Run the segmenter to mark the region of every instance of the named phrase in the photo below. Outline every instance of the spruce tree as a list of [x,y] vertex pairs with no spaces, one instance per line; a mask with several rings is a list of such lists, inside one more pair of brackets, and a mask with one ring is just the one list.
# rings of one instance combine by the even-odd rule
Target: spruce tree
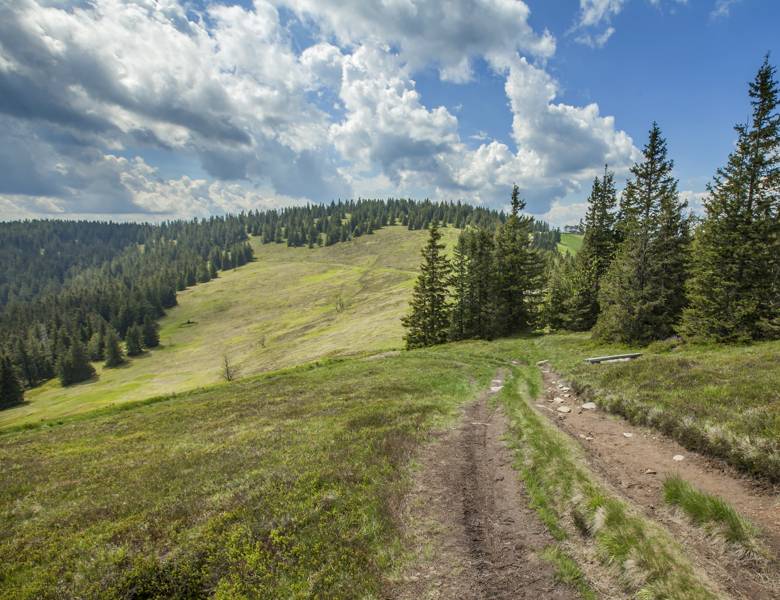
[[450,270],[449,260],[443,255],[444,244],[440,243],[441,235],[435,223],[430,226],[429,239],[422,251],[423,262],[413,291],[409,314],[401,320],[407,332],[404,338],[408,349],[433,345],[447,341],[450,307],[448,302],[447,283]]
[[688,284],[690,307],[685,311],[681,332],[687,337],[726,341],[742,341],[780,337],[780,232],[778,228],[780,208],[780,119],[778,87],[774,69],[766,57],[749,89],[752,112],[750,123],[735,126],[738,138],[735,150],[730,154],[726,166],[719,169],[708,189],[709,194],[705,202],[705,218],[696,231],[691,278]]
[[469,280],[468,284],[469,296],[468,304],[469,310],[467,322],[467,338],[493,339],[495,333],[496,298],[495,289],[496,282],[495,243],[493,234],[485,228],[478,228],[471,231],[468,238],[469,264]]
[[154,320],[147,316],[144,321],[142,333],[143,339],[143,345],[147,348],[153,348],[159,346],[160,341],[159,338],[159,326]]
[[139,355],[143,352],[142,339],[142,335],[140,327],[137,325],[133,325],[128,330],[125,341],[127,354],[129,356],[135,356]]
[[467,337],[469,328],[470,302],[470,264],[468,232],[464,231],[459,236],[453,255],[451,276],[449,282],[453,295],[453,301],[451,309],[451,324],[449,337],[453,340],[461,340]]
[[91,337],[87,345],[87,353],[91,361],[99,361],[104,359],[105,347],[104,338],[100,331],[96,331]]
[[529,330],[537,323],[538,309],[541,299],[544,263],[537,249],[533,248],[532,227],[532,217],[519,215],[525,205],[521,199],[516,184],[512,190],[510,215],[506,222],[500,227],[496,235],[496,317],[497,335],[509,335]]
[[119,342],[119,338],[113,328],[109,328],[105,337],[105,349],[104,347],[105,361],[104,366],[108,368],[116,367],[124,363],[125,359]]
[[[582,246],[577,255],[574,266],[565,263],[561,263],[566,269],[566,285],[573,285],[571,307],[571,314],[565,316],[558,310],[561,326],[565,320],[568,328],[580,331],[590,330],[595,324],[600,312],[598,298],[601,281],[613,259],[617,248],[616,216],[614,212],[617,204],[617,197],[613,174],[606,166],[602,178],[594,179],[584,222],[584,236]],[[560,292],[563,282],[562,274],[556,274],[557,279],[555,284]]]
[[0,356],[0,406],[9,406],[23,402],[24,391],[9,356],[4,354]]
[[577,292],[578,286],[576,280],[577,272],[574,259],[569,253],[555,255],[551,258],[548,265],[547,284],[545,291],[542,313],[543,317],[543,323],[553,331],[562,330],[576,330],[574,312],[571,304],[577,300]]
[[90,363],[84,346],[78,338],[75,337],[70,340],[70,346],[62,355],[59,360],[57,366],[57,374],[62,385],[66,386],[87,380],[91,378],[95,375],[95,371]]
[[645,343],[670,336],[675,330],[684,301],[685,268],[688,260],[688,222],[683,216],[684,203],[679,198],[676,179],[672,175],[673,163],[667,156],[666,143],[657,124],[653,122],[648,141],[643,150],[643,160],[630,168],[633,178],[628,181],[620,203],[620,221],[618,228],[623,238],[616,255],[601,283],[599,302],[601,310],[594,332],[595,337],[629,343]]

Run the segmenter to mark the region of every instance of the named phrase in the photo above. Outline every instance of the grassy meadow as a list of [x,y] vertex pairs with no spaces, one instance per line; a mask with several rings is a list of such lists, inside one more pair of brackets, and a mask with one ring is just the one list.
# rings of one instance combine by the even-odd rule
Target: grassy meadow
[[583,236],[582,234],[561,233],[561,240],[558,244],[558,252],[576,255],[582,246]]
[[[349,242],[321,248],[290,248],[282,244],[263,244],[253,241],[257,260],[238,269],[221,273],[219,278],[179,293],[179,304],[161,320],[161,347],[131,360],[126,366],[109,370],[96,363],[98,378],[63,389],[56,379],[28,392],[24,404],[0,412],[0,429],[66,417],[121,403],[187,390],[221,381],[223,356],[227,355],[241,378],[326,357],[402,347],[403,330],[399,319],[405,312],[427,233],[394,225]],[[453,246],[459,230],[448,228],[442,230],[447,245]]]
[[467,343],[436,349],[369,358],[333,359],[320,365],[295,368],[138,405],[126,404],[107,414],[92,414],[66,424],[6,434],[0,442],[0,593],[0,598],[156,598],[213,596],[217,598],[369,598],[378,596],[384,577],[401,557],[394,512],[403,489],[410,450],[431,428],[453,418],[459,405],[484,388],[498,367],[507,363],[490,343]]

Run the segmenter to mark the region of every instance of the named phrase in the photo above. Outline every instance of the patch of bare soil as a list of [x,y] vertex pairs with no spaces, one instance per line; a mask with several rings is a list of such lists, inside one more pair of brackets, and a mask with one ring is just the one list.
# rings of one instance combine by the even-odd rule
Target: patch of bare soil
[[487,391],[466,408],[464,417],[456,429],[438,434],[439,440],[423,450],[412,490],[403,511],[403,519],[408,528],[407,535],[419,558],[403,572],[387,593],[390,598],[419,600],[429,598],[468,600],[489,599],[567,599],[579,597],[575,591],[555,579],[553,567],[537,555],[554,541],[528,503],[517,474],[512,467],[512,455],[502,438],[506,430],[506,421],[502,410],[490,406],[489,399],[504,383],[500,373]]
[[[583,401],[545,364],[542,368],[546,395],[535,402],[538,409],[578,442],[584,449],[590,468],[601,476],[614,491],[636,505],[649,517],[661,522],[695,555],[691,557],[735,598],[780,599],[780,563],[776,560],[780,553],[780,498],[775,490],[763,489],[719,461],[691,452],[657,431],[632,425],[623,419],[595,408],[583,409]],[[666,507],[663,498],[663,482],[666,475],[677,474],[703,491],[720,496],[761,528],[766,545],[775,558],[768,563],[755,564],[745,561],[718,539],[706,535],[683,516]]]

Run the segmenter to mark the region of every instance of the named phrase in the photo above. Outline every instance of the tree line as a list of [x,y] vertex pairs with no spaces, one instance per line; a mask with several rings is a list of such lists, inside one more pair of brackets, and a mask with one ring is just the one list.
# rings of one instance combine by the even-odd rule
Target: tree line
[[[0,237],[9,243],[3,252],[20,258],[3,268],[8,299],[0,308],[0,406],[22,401],[24,389],[34,387],[57,376],[64,386],[89,379],[96,374],[91,362],[104,361],[106,367],[115,367],[159,343],[157,319],[177,303],[176,292],[218,276],[218,271],[243,265],[253,257],[245,226],[239,217],[227,216],[203,220],[167,222],[157,226],[90,222],[38,221],[0,224]],[[24,267],[25,257],[35,264],[40,256],[52,258],[38,274]],[[99,249],[103,240],[108,240],[109,249]]]
[[594,180],[588,202],[582,247],[575,257],[554,252],[541,253],[528,242],[529,227],[515,186],[512,196],[512,216],[494,231],[469,226],[461,235],[450,260],[446,255],[434,222],[408,313],[404,320],[408,348],[467,338],[488,338],[537,329],[591,331],[595,338],[632,344],[644,344],[678,335],[691,340],[738,342],[780,338],[780,117],[776,71],[766,58],[749,88],[751,116],[747,123],[735,125],[738,140],[724,167],[719,169],[709,186],[702,219],[693,218],[678,190],[665,140],[658,125],[653,122],[640,161],[633,165],[626,185],[619,198],[612,173],[605,167],[604,174]]

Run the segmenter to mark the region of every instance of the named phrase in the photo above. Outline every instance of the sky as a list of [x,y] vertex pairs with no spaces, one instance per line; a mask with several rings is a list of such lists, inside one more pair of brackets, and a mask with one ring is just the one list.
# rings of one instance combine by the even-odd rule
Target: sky
[[640,153],[652,121],[658,122],[667,139],[680,189],[694,211],[700,210],[707,183],[726,159],[735,139],[733,125],[749,117],[747,86],[768,51],[774,64],[780,63],[780,2],[773,0],[249,0],[217,2],[197,0],[0,0],[0,220],[27,218],[74,218],[155,221],[360,197],[406,197],[464,201],[496,208],[507,207],[512,184],[519,185],[529,212],[558,226],[576,223],[584,213],[592,179],[608,164],[622,184]]

